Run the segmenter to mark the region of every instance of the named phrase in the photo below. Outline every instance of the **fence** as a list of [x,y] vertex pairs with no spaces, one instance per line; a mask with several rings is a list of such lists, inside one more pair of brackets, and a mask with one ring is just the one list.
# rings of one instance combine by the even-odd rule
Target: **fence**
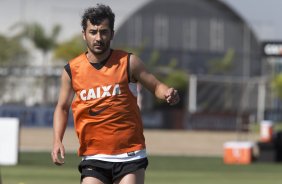
[[[0,106],[0,117],[15,117],[19,118],[21,126],[27,126],[25,127],[36,126],[52,126],[53,122],[53,119],[54,107],[46,106],[37,106],[29,107],[21,105],[16,105],[18,106],[12,105],[6,105],[4,106]],[[73,120],[71,112],[69,115],[69,121],[68,125],[71,126],[73,125]]]
[[[184,112],[171,110],[166,112],[149,110],[150,113],[143,113],[145,127],[154,128],[175,128],[198,129],[225,129],[232,130],[241,127],[245,127],[246,122],[259,122],[264,119],[268,119],[281,122],[282,118],[280,111],[281,103],[273,95],[269,87],[267,79],[263,78],[250,78],[218,76],[190,76],[188,101],[184,108]],[[19,117],[22,126],[51,126],[52,124],[54,107],[58,97],[59,89],[61,67],[51,67],[41,74],[39,68],[16,68],[8,70],[0,67],[0,78],[1,90],[0,104],[5,104],[0,107],[0,117]],[[72,123],[72,117],[70,113],[70,120]],[[177,120],[179,122],[167,122]],[[152,101],[151,97],[146,100]],[[175,126],[168,126],[172,123]],[[8,101],[10,105],[6,105]]]
[[272,112],[274,98],[273,97],[266,78],[251,78],[237,77],[215,76],[195,76],[190,76],[188,109],[189,113],[187,120],[185,123],[187,128],[194,129],[226,129],[230,130],[239,128],[245,130],[247,122],[259,122],[267,117],[268,118],[272,118],[270,114],[271,113],[265,114],[267,108]]

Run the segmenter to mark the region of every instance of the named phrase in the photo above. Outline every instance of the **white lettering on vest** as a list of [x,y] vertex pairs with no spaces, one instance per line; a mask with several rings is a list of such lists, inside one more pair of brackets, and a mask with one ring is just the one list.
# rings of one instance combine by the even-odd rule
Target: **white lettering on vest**
[[87,97],[87,100],[94,99],[96,98],[96,93],[95,95],[94,89],[89,89]]
[[80,93],[80,98],[84,101],[86,101],[86,90],[82,90]]
[[98,86],[96,90],[97,98],[100,98],[101,96],[100,88],[101,89],[100,87],[99,87]]
[[[101,86],[96,88],[84,89],[80,91],[80,99],[84,101],[100,98],[108,97],[117,95],[121,94],[120,85],[118,84],[113,85],[115,86],[110,85],[106,86]],[[102,91],[102,96],[101,94]]]
[[110,86],[102,86],[102,88],[104,92],[102,95],[102,97],[111,96],[110,92],[109,94],[109,90],[110,90],[112,85],[108,85]]
[[115,96],[113,95],[117,95],[121,94],[120,88],[119,84],[116,84],[114,87],[112,95]]

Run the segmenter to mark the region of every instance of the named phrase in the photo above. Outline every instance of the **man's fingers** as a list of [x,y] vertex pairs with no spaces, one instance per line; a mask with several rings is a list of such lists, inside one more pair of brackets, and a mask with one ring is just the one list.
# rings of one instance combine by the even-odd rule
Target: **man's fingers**
[[64,147],[60,149],[61,158],[64,159],[65,152]]
[[61,159],[57,157],[58,158],[56,158],[53,160],[54,164],[59,165],[63,165],[64,163],[64,158],[61,158]]
[[171,99],[173,92],[174,89],[173,88],[169,88],[166,93],[165,96],[166,100],[169,101]]
[[178,103],[179,102],[179,98],[178,91],[172,88],[171,88],[167,91],[166,95],[166,99],[167,103],[171,104],[169,105],[174,105]]
[[61,149],[60,151],[53,151],[51,154],[53,163],[57,165],[63,165],[64,163],[64,150]]

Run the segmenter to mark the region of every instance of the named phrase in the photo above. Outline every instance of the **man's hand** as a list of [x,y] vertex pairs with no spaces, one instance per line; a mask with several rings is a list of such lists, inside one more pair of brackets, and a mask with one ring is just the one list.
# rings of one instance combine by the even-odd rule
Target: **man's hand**
[[54,143],[53,150],[51,154],[52,159],[53,163],[59,166],[64,164],[64,162],[65,150],[63,145],[60,141],[59,143]]
[[177,90],[176,90],[173,88],[169,88],[166,93],[165,96],[165,98],[168,104],[169,103],[170,105],[174,105],[177,104],[180,100]]

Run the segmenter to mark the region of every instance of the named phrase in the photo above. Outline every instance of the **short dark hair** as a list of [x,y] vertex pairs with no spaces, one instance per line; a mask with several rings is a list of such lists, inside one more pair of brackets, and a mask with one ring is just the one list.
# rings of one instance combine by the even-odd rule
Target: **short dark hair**
[[96,7],[91,7],[85,10],[83,15],[82,18],[81,25],[84,31],[85,31],[87,27],[87,23],[88,19],[93,25],[99,25],[104,19],[108,19],[109,21],[110,27],[112,31],[114,31],[114,27],[115,15],[112,11],[110,7],[106,5],[101,4],[97,4]]

